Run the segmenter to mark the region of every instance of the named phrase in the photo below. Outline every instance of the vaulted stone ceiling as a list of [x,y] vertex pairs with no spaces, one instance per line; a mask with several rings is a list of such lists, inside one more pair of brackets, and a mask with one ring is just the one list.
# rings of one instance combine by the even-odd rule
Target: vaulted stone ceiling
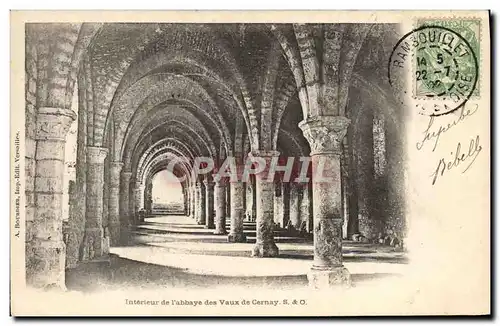
[[[170,137],[189,148],[190,153],[180,152],[187,157],[208,156],[219,159],[226,155],[242,156],[252,149],[276,149],[286,155],[307,155],[310,147],[297,126],[299,122],[316,111],[315,101],[322,101],[323,110],[342,113],[348,103],[349,85],[367,83],[390,98],[390,91],[384,73],[386,60],[394,31],[391,26],[371,24],[304,25],[232,24],[178,24],[126,23],[120,24],[103,24],[93,38],[82,66],[92,84],[93,94],[93,145],[100,146],[111,138],[112,160],[125,162],[127,169],[136,170],[141,159],[149,153],[161,139]],[[340,78],[341,84],[331,81]],[[340,85],[333,88],[327,85]]]

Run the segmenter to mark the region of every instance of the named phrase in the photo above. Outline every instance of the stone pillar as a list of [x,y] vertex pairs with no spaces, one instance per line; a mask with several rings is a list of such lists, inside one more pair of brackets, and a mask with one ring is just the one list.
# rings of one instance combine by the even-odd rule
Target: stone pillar
[[128,240],[130,232],[131,223],[130,202],[130,183],[133,172],[127,171],[121,173],[120,194],[120,241],[122,244],[126,244]]
[[215,183],[215,189],[214,204],[216,213],[215,218],[215,228],[214,234],[219,235],[223,235],[227,234],[226,229],[226,197],[225,180],[220,180]]
[[245,210],[244,205],[244,184],[240,181],[230,182],[230,199],[231,211],[230,232],[228,236],[228,242],[246,242],[246,236],[244,233],[243,222],[244,224],[244,214]]
[[353,235],[359,233],[358,216],[358,208],[356,186],[356,168],[354,158],[354,152],[353,133],[354,125],[351,125],[348,131],[347,136],[347,141],[343,144],[345,145],[344,152],[344,158],[346,162],[347,168],[346,174],[347,178],[346,189],[345,189],[347,197],[345,203],[348,207],[347,212],[349,215],[346,216],[347,220],[347,239],[353,240]]
[[138,224],[144,222],[145,215],[140,215],[143,214],[145,213],[139,213],[139,211],[144,210],[145,205],[145,184],[138,182],[138,185],[136,189],[136,219]]
[[255,183],[255,179],[253,175],[250,175],[250,178],[246,184],[246,220],[252,222],[256,220],[256,198]]
[[137,224],[136,215],[137,192],[137,184],[135,180],[136,179],[132,180],[131,179],[129,190],[130,191],[129,198],[129,218],[131,225],[135,225]]
[[282,210],[283,214],[283,227],[287,226],[290,220],[290,183],[288,182],[283,182],[282,185],[283,206]]
[[195,209],[197,210],[196,219],[198,225],[205,225],[206,219],[206,194],[203,188],[203,185],[201,181],[197,181],[196,184],[196,195],[198,200],[197,201]]
[[342,209],[340,158],[342,150],[342,141],[347,131],[350,119],[340,116],[323,116],[309,119],[301,122],[299,126],[302,130],[311,147],[312,171],[313,210],[314,226],[314,258],[312,268],[308,275],[309,283],[316,288],[323,288],[338,284],[351,284],[350,272],[342,265],[342,233],[343,213]]
[[139,210],[144,208],[144,195],[145,187],[140,181],[136,181],[136,186],[135,195],[136,193],[135,202],[135,209],[137,213]]
[[200,203],[199,205],[200,198],[200,194],[198,184],[196,183],[199,183],[195,181],[194,185],[193,183],[194,201],[194,212],[193,217],[196,222],[200,219]]
[[379,229],[379,224],[374,210],[375,204],[374,198],[375,188],[375,180],[373,140],[373,110],[369,107],[365,107],[360,114],[360,116],[357,120],[355,140],[355,147],[357,160],[356,165],[357,177],[356,181],[357,189],[358,211],[358,227],[361,234],[368,239],[376,239]]
[[290,205],[289,203],[290,211],[290,219],[291,223],[296,230],[299,230],[301,221],[300,220],[300,213],[299,188],[299,184],[294,182],[290,184]]
[[110,245],[115,246],[119,244],[120,240],[120,174],[123,166],[123,162],[112,162],[110,168],[110,174],[109,197],[109,204],[108,208],[109,214],[109,223],[110,241]]
[[252,251],[252,257],[274,257],[279,255],[279,251],[274,241],[274,220],[274,199],[275,185],[273,177],[268,182],[268,176],[270,165],[272,158],[278,156],[279,152],[273,151],[266,152],[264,151],[255,152],[250,154],[253,156],[263,158],[266,164],[263,171],[255,175],[256,181],[256,206],[257,212],[256,239],[256,243]]
[[226,208],[225,206],[226,212],[226,217],[231,217],[231,186],[226,183],[226,188],[225,186],[226,191],[225,195],[226,201]]
[[152,211],[152,183],[151,179],[148,179],[146,183],[145,198],[145,205],[146,215],[149,216],[151,215]]
[[183,186],[184,197],[185,203],[184,201],[185,213],[186,216],[190,216],[191,212],[190,213],[191,207],[191,194],[190,189],[188,184],[186,183],[184,187]]
[[[75,268],[82,257],[80,249],[83,241],[85,227],[86,195],[86,173],[87,129],[86,101],[82,93],[83,82],[79,87],[78,122],[77,147],[76,168],[75,166],[76,182],[75,191],[71,194],[70,201],[71,203],[69,213],[69,227],[66,245],[66,268]],[[27,211],[27,220],[29,215]],[[36,151],[33,148],[33,153]],[[34,177],[34,170],[32,174]]]
[[66,136],[72,122],[76,119],[76,115],[72,110],[60,108],[43,107],[38,109],[35,134],[36,143],[34,193],[34,202],[35,206],[33,234],[30,247],[32,254],[30,264],[26,266],[26,279],[28,285],[39,288],[52,288],[65,289],[65,261],[66,249],[63,241],[62,222],[62,206],[64,163]]
[[194,219],[196,219],[196,213],[195,215],[196,207],[196,188],[194,184],[191,184],[190,187],[191,198],[190,203],[191,208],[190,211],[190,217]]
[[109,238],[105,237],[102,223],[103,209],[104,161],[108,152],[106,148],[87,146],[87,185],[86,208],[86,215],[85,232],[83,252],[84,252],[83,259],[88,260],[98,259],[107,254],[106,250],[109,246]]
[[282,223],[284,223],[283,216],[283,197],[282,186],[280,182],[279,181],[275,181],[274,186],[274,201],[273,216],[274,216],[273,220],[275,224],[276,225],[280,228],[286,226]]
[[302,223],[301,229],[302,231],[311,232],[313,231],[313,209],[312,200],[313,202],[312,194],[312,182],[300,184],[301,188],[300,197],[300,209],[301,225]]
[[205,227],[208,229],[215,229],[214,218],[214,182],[210,180],[205,179],[204,182],[206,194],[206,216]]

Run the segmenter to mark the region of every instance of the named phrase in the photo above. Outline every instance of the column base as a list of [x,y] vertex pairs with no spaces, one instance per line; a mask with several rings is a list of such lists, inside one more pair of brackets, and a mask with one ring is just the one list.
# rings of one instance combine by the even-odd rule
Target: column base
[[215,225],[205,225],[205,228],[208,229],[215,229]]
[[29,244],[33,254],[27,259],[26,266],[26,276],[27,284],[35,288],[39,288],[47,290],[64,291],[66,290],[65,279],[65,265],[66,247],[63,241],[41,240],[38,239]]
[[112,223],[110,224],[109,225],[109,234],[110,246],[115,246],[119,244],[120,238],[120,224],[118,223]]
[[225,230],[215,230],[214,233],[214,235],[226,235],[227,233],[227,231]]
[[77,267],[70,269],[66,269],[66,281],[69,286],[73,285],[73,286],[77,285],[81,288],[87,290],[96,290],[103,284],[107,284],[112,278],[112,273],[110,257],[102,257],[89,261],[80,262]]
[[350,287],[352,284],[350,272],[343,266],[339,267],[335,267],[327,269],[320,269],[313,267],[311,269],[307,275],[308,280],[311,287],[317,289],[326,289],[339,286]]
[[228,235],[228,242],[237,243],[246,243],[246,235],[242,233],[233,233]]
[[[106,248],[109,253],[109,244],[104,236],[104,230],[101,228],[86,228],[83,240],[83,254],[82,261],[93,260],[102,257],[106,252]],[[108,248],[105,246],[108,245]]]
[[75,228],[71,228],[66,234],[64,234],[65,239],[64,241],[66,245],[66,268],[72,268],[76,267],[79,261],[80,255],[79,251],[80,243],[83,238],[83,233]]
[[207,223],[204,221],[197,221],[197,224],[200,225],[204,225]]
[[252,251],[252,257],[260,257],[258,258],[265,257],[275,257],[279,256],[279,250],[275,243],[273,242],[268,242],[266,243],[257,243],[254,247]]
[[128,245],[130,238],[131,230],[131,226],[127,226],[123,227],[123,225],[120,229],[120,245]]

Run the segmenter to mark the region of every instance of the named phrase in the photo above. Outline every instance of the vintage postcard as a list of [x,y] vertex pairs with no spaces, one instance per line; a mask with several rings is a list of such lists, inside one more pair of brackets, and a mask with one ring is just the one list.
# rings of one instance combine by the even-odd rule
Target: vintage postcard
[[208,12],[141,11],[11,11],[11,314],[17,316],[302,316],[455,315],[490,315],[490,96],[490,19],[488,11],[262,11]]

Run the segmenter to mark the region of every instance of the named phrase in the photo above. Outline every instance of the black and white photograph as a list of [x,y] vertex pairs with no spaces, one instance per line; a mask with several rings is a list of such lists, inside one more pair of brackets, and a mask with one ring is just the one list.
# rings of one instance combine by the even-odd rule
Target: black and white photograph
[[[447,314],[484,314],[489,312],[489,165],[490,157],[489,18],[487,12],[461,12],[459,16],[444,12],[335,12],[321,17],[306,13],[270,13],[257,20],[226,14],[157,12],[140,16],[99,15],[99,11],[85,14],[11,12],[13,44],[12,86],[11,159],[11,243],[13,276],[12,309],[13,315],[54,315],[261,316]],[[26,293],[32,293],[33,303],[28,304]]]

